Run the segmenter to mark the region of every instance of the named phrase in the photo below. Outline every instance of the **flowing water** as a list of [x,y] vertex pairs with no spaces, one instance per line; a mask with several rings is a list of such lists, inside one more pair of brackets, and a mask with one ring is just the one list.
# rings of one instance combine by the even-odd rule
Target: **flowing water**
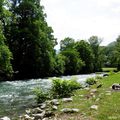
[[[24,112],[26,108],[29,108],[35,105],[36,103],[34,93],[33,94],[33,89],[37,87],[40,87],[46,90],[50,88],[51,84],[51,80],[49,79],[30,79],[32,80],[20,81],[11,81],[1,82],[0,85],[0,117],[6,116],[13,117],[18,116]],[[76,78],[78,82],[84,83],[85,80],[89,77],[93,77],[96,75],[94,74],[91,74],[87,75],[83,75],[67,76],[63,76],[62,78],[66,79],[70,79],[74,77]]]

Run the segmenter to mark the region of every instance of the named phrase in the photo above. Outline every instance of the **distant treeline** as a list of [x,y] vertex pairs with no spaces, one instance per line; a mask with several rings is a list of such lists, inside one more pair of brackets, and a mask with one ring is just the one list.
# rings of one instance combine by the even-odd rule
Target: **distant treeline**
[[60,52],[55,52],[57,51],[53,48],[57,45],[57,41],[53,34],[53,29],[47,24],[46,19],[46,15],[44,12],[44,7],[40,5],[40,0],[0,0],[0,80],[21,79],[25,79],[45,77],[51,76],[70,75],[74,74],[89,73],[100,71],[103,66],[112,67],[117,67],[120,69],[120,38],[119,36],[116,42],[112,43],[105,47],[99,44],[103,41],[96,36],[92,36],[87,40],[80,40],[76,42],[73,38],[67,37],[60,42]]

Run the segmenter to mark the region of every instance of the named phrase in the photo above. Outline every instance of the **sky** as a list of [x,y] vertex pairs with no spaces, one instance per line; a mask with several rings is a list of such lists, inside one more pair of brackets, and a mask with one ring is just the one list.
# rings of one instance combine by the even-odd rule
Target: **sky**
[[120,0],[41,0],[41,4],[45,7],[44,11],[47,15],[47,18],[46,18],[48,25],[52,27],[54,31],[54,35],[58,42],[66,37],[70,37],[75,39],[76,40],[80,40],[84,39],[85,40],[89,39],[92,35],[96,35],[100,38],[103,39],[102,44],[102,45],[106,45],[113,41],[115,41],[118,36],[119,34],[120,36]]

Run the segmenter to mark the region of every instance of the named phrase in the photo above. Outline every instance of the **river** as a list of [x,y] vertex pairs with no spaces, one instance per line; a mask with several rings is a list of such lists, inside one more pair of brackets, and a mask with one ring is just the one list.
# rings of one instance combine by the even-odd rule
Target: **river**
[[[51,85],[51,80],[49,79],[29,79],[31,80],[21,81],[22,80],[16,81],[11,81],[1,82],[0,85],[0,117],[7,116],[12,118],[13,117],[18,116],[23,113],[24,113],[25,109],[30,108],[36,104],[35,97],[33,91],[34,88],[39,87],[43,88],[45,90],[49,89]],[[67,76],[63,76],[62,78],[66,79],[70,79],[74,77],[76,78],[78,82],[83,83],[84,83],[85,80],[90,77],[95,77],[95,74],[91,74],[87,75],[83,75]]]

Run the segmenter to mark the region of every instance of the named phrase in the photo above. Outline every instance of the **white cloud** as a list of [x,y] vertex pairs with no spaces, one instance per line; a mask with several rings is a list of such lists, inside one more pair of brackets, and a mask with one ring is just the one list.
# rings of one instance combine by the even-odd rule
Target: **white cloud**
[[120,0],[43,0],[42,3],[45,7],[45,12],[46,12],[48,17],[47,18],[48,24],[53,27],[55,37],[57,37],[59,41],[64,38],[70,36],[68,37],[72,37],[75,39],[88,39],[89,37],[93,35],[97,35],[100,37],[104,38],[103,44],[107,44],[110,42],[115,40],[120,33],[120,24],[119,19],[120,21],[120,15],[117,13],[120,13],[120,7],[119,9],[120,4]]

